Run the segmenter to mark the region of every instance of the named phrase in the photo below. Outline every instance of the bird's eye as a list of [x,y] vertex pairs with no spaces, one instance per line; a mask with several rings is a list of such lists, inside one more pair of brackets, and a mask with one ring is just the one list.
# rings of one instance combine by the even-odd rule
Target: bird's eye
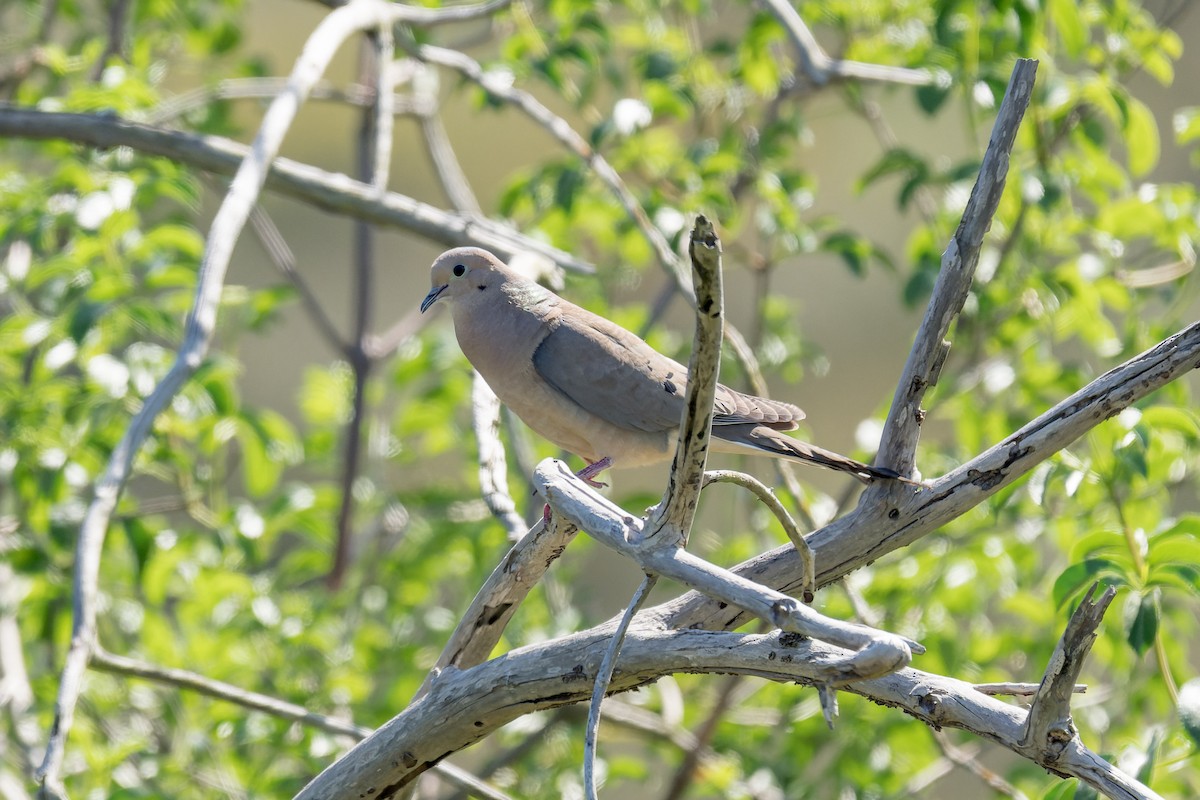
[[462,277],[465,273],[466,269],[463,264],[456,264],[452,270],[454,276],[458,277]]

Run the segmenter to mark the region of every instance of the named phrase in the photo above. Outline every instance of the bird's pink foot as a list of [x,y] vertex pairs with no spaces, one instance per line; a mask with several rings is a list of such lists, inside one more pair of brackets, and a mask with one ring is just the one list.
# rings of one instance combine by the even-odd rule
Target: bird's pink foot
[[606,456],[595,462],[590,462],[587,466],[576,473],[576,476],[580,478],[593,488],[607,488],[608,484],[594,480],[594,477],[612,465],[611,457]]
[[[587,466],[574,474],[593,488],[607,488],[608,484],[594,480],[595,476],[611,466],[612,464],[611,458],[606,457],[594,462],[589,462]],[[547,503],[543,510],[543,519],[546,524],[549,524],[552,514],[550,507]]]

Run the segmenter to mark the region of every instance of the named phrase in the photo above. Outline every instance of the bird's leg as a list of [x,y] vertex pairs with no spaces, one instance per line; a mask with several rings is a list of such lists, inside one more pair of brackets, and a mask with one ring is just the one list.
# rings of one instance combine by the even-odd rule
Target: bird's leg
[[[593,462],[589,461],[588,465],[574,474],[593,488],[607,488],[608,484],[594,480],[594,477],[612,465],[611,458],[606,456],[597,461]],[[548,524],[552,516],[550,507],[547,503],[543,510],[543,520]]]
[[607,488],[608,484],[593,480],[594,477],[612,465],[611,457],[606,456],[595,462],[589,462],[588,465],[576,473],[576,476],[584,481],[593,488]]

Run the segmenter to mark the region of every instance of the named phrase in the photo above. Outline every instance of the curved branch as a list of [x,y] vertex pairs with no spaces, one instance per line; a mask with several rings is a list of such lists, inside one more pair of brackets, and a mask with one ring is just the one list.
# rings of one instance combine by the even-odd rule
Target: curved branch
[[[369,185],[339,173],[333,173],[279,156],[272,161],[266,183],[268,189],[302,201],[314,207],[385,226],[402,228],[446,246],[478,245],[508,256],[527,250],[542,254],[568,269],[593,273],[592,265],[561,250],[521,234],[506,225],[475,215],[449,212],[393,191],[381,195]],[[126,120],[112,115],[47,112],[30,109],[0,108],[0,136],[41,140],[60,139],[99,148],[128,147],[143,154],[166,157],[191,167],[219,174],[233,174],[251,148],[223,137],[171,131]]]
[[856,80],[920,86],[936,83],[936,76],[928,70],[891,66],[848,60],[834,59],[827,55],[797,10],[786,0],[760,0],[761,5],[765,6],[781,25],[796,50],[803,70],[814,85],[823,86],[835,80]]

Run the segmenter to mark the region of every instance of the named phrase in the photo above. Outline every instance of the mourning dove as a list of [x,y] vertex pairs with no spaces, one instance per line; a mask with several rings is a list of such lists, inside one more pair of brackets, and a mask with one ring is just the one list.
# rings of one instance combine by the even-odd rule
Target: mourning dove
[[[441,299],[449,302],[457,340],[465,356],[503,402],[536,433],[596,466],[633,467],[671,459],[682,416],[688,368],[659,353],[633,333],[562,298],[518,274],[489,251],[466,246],[440,254],[431,267],[432,288],[419,306],[423,313]],[[769,456],[810,463],[849,473],[863,481],[898,478],[896,471],[866,465],[780,433],[794,428],[806,414],[793,404],[747,395],[718,384],[715,397],[711,446],[715,451]]]

